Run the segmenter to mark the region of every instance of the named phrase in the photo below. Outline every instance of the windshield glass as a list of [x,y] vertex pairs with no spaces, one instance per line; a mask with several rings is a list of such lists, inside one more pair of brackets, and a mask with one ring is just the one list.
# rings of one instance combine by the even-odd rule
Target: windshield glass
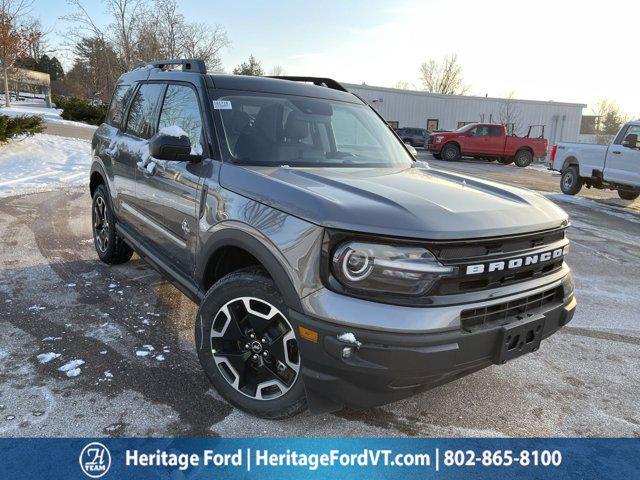
[[454,131],[462,133],[467,131],[476,126],[476,124],[472,123],[470,124],[468,124],[461,127],[456,130]]
[[285,95],[246,95],[228,95],[216,100],[214,107],[220,112],[228,151],[237,163],[268,166],[343,167],[387,167],[410,166],[412,158],[382,120],[367,106],[323,99]]

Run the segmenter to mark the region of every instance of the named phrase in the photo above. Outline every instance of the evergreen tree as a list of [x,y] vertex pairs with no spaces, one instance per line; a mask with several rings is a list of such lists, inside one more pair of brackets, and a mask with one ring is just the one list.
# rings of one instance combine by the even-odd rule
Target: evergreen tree
[[51,61],[48,55],[45,54],[40,57],[36,70],[45,73],[50,73],[50,63]]
[[48,73],[50,74],[51,81],[59,80],[64,78],[64,71],[61,64],[55,56],[50,59],[50,68]]
[[252,54],[247,62],[244,62],[235,68],[234,67],[233,73],[236,75],[261,76],[264,75],[264,71],[259,61],[258,62]]

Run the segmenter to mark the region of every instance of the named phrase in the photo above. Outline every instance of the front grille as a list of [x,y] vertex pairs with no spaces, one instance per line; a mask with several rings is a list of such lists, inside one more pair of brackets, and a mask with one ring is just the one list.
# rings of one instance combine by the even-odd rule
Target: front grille
[[434,295],[452,295],[497,288],[520,282],[531,280],[554,273],[562,268],[563,257],[542,262],[538,262],[516,268],[507,268],[489,272],[487,268],[482,274],[466,274],[467,266],[482,264],[486,265],[490,262],[507,262],[511,259],[525,257],[564,247],[566,243],[564,228],[551,231],[514,236],[501,239],[494,239],[445,243],[429,246],[431,250],[443,264],[457,267],[458,275],[450,277],[442,277],[429,294]]
[[553,303],[561,304],[563,297],[563,288],[561,286],[537,294],[511,301],[480,308],[470,309],[462,311],[461,316],[461,327],[465,330],[469,332],[498,325],[503,325],[512,321],[524,319],[526,314],[534,314],[545,306],[555,304]]

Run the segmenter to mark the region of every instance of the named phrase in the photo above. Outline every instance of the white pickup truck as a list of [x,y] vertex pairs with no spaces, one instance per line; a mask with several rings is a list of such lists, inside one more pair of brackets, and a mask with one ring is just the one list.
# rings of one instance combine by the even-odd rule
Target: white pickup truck
[[617,190],[620,197],[625,200],[635,200],[640,194],[640,121],[627,122],[620,130],[610,146],[592,144],[570,143],[559,143],[553,147],[550,159],[550,169],[562,172],[561,181],[561,189],[563,193],[571,195],[577,194],[584,184],[587,188],[610,189]]

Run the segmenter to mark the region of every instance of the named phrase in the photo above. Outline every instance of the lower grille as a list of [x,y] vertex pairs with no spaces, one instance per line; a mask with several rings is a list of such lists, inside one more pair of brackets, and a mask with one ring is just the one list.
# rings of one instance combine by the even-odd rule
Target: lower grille
[[512,321],[520,319],[518,317],[529,313],[533,313],[545,306],[556,303],[561,304],[563,297],[563,289],[561,285],[559,287],[552,289],[533,295],[508,302],[493,305],[486,307],[464,310],[461,314],[461,325],[464,330],[469,331],[473,331],[498,325],[503,325]]

